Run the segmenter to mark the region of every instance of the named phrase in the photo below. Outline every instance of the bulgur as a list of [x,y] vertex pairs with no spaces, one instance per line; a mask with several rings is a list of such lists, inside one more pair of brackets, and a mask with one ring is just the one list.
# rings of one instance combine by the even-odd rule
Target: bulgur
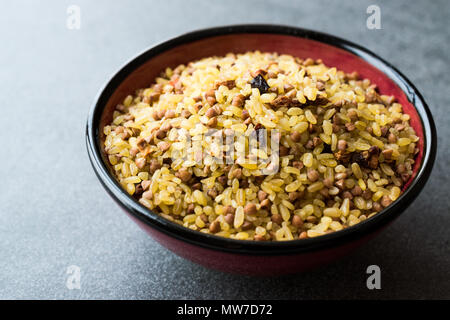
[[[411,176],[418,138],[409,123],[409,117],[393,97],[379,95],[375,85],[353,73],[347,74],[316,60],[255,51],[242,54],[228,54],[222,57],[208,57],[173,69],[167,68],[153,85],[125,98],[114,111],[112,123],[104,127],[105,140],[104,148],[116,177],[125,190],[143,205],[166,218],[191,229],[233,239],[262,241],[303,239],[341,230],[365,220],[388,206],[400,196],[402,187]],[[272,146],[279,142],[278,152],[250,149],[250,142],[236,140],[224,145],[216,145],[214,138],[227,139],[235,134],[247,137],[254,132],[260,134],[265,129],[268,135],[280,139],[267,142]],[[230,147],[248,151],[244,157],[229,152]],[[274,156],[275,162],[250,162],[256,159],[267,159]],[[192,144],[186,145],[186,135],[192,138]],[[191,158],[181,157],[187,152],[193,154]]]

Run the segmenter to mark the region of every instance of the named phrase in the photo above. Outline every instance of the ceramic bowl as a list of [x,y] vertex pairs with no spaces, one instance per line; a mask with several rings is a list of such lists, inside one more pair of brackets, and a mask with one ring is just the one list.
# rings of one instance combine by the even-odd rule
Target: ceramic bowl
[[[411,82],[390,64],[365,48],[334,36],[314,31],[285,26],[269,25],[237,25],[206,29],[185,34],[155,46],[138,55],[119,70],[102,89],[89,114],[86,135],[88,154],[96,174],[106,190],[111,196],[138,225],[164,246],[179,255],[204,266],[230,272],[257,275],[274,275],[300,272],[331,261],[346,254],[374,236],[403,212],[419,194],[430,174],[436,154],[436,130],[430,111],[421,95]],[[420,151],[417,156],[414,172],[403,193],[392,205],[365,221],[341,231],[314,238],[279,242],[263,242],[228,239],[191,230],[168,220],[147,209],[124,191],[114,177],[102,148],[104,137],[102,127],[110,122],[115,106],[138,88],[148,87],[164,69],[205,57],[232,53],[242,53],[255,50],[293,55],[302,58],[322,59],[325,64],[347,72],[357,71],[362,78],[367,78],[377,85],[381,94],[394,95],[411,119],[410,123],[420,138],[418,145]]]

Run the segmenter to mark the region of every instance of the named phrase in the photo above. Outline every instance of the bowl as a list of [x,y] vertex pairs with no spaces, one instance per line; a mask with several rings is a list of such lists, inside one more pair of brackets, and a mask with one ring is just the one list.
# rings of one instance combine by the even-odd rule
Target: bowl
[[[98,178],[108,193],[139,226],[165,247],[183,257],[204,266],[228,272],[255,275],[275,275],[300,272],[327,263],[348,253],[374,236],[402,213],[420,193],[429,177],[435,159],[437,142],[435,126],[430,111],[421,95],[409,80],[390,64],[365,48],[342,39],[322,33],[288,26],[266,25],[237,25],[206,29],[185,34],[155,46],[143,52],[122,67],[101,90],[88,116],[86,135],[87,148],[91,163]],[[105,138],[102,128],[111,121],[114,107],[136,89],[146,87],[167,67],[174,67],[180,64],[212,55],[224,55],[229,52],[240,53],[255,50],[283,53],[303,58],[322,59],[325,64],[348,72],[357,71],[363,78],[367,78],[377,85],[381,94],[394,95],[411,119],[410,123],[420,138],[418,145],[419,150],[411,179],[405,185],[403,194],[390,206],[370,218],[344,230],[313,238],[278,242],[264,242],[228,239],[188,229],[164,218],[146,208],[124,191],[114,177],[102,149],[102,144]]]

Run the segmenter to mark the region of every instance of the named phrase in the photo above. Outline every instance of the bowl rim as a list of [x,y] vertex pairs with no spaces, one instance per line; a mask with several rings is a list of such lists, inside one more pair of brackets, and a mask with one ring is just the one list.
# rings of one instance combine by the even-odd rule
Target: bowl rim
[[[111,197],[124,209],[141,222],[173,238],[201,247],[229,253],[252,255],[287,255],[333,248],[358,239],[372,233],[386,225],[400,215],[412,202],[424,186],[430,175],[436,157],[437,141],[436,128],[429,108],[421,94],[410,81],[392,65],[364,47],[344,39],[321,32],[291,26],[267,24],[243,24],[239,25],[220,26],[193,31],[160,43],[145,50],[124,64],[110,79],[99,92],[89,112],[86,128],[86,145],[90,161],[98,178]],[[284,35],[305,38],[327,44],[347,51],[359,57],[381,71],[395,83],[405,94],[418,113],[424,133],[424,141],[422,161],[415,177],[402,195],[388,207],[375,215],[351,227],[318,237],[285,241],[255,241],[230,239],[189,229],[166,219],[145,207],[125,192],[110,172],[101,154],[99,136],[99,126],[102,113],[107,101],[120,83],[130,74],[149,59],[177,46],[210,37],[235,34],[247,34],[249,33],[260,33]]]

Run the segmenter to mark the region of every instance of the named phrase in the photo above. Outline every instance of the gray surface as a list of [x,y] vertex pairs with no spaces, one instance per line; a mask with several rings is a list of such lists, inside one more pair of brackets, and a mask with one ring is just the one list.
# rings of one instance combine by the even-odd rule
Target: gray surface
[[[0,64],[0,99],[2,111],[0,185],[0,298],[90,298],[145,299],[162,298],[282,298],[286,299],[347,298],[450,298],[450,283],[448,170],[450,157],[448,138],[440,139],[438,158],[430,181],[409,210],[377,238],[350,256],[323,268],[301,275],[272,278],[251,278],[211,271],[182,259],[162,248],[139,229],[108,197],[93,173],[85,151],[84,128],[88,110],[99,89],[113,72],[135,54],[160,41],[194,29],[223,24],[259,22],[289,24],[328,32],[366,46],[394,64],[412,80],[424,95],[435,117],[440,138],[449,135],[449,32],[450,2],[445,0],[428,2],[394,1],[380,3],[383,30],[368,30],[365,26],[367,6],[376,1],[244,1],[169,1],[102,1],[2,1],[0,17]],[[66,9],[69,4],[79,4],[82,11],[82,30],[72,31],[66,28]],[[382,271],[382,290],[370,291],[365,287],[367,265],[378,264]],[[70,264],[81,267],[81,290],[68,290],[65,285],[66,269]]]

